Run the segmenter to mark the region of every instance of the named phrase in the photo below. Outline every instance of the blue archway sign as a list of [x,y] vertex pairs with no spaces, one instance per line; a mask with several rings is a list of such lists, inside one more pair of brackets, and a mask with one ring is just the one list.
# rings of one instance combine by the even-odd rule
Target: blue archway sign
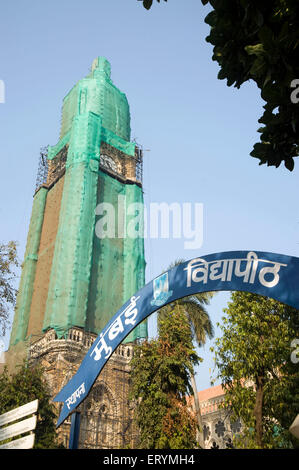
[[83,360],[77,372],[56,396],[53,401],[64,402],[62,410],[57,423],[57,428],[69,416],[88,395],[94,382],[113,352],[132,330],[150,315],[161,307],[178,299],[196,293],[211,291],[246,291],[269,297],[295,308],[299,310],[299,258],[274,253],[247,251],[230,251],[199,257],[183,263],[162,274],[147,284],[135,294],[119,309],[93,343]]

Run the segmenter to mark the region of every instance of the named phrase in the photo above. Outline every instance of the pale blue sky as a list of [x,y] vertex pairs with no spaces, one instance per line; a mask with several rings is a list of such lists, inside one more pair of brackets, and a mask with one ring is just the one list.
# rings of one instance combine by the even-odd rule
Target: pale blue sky
[[[130,104],[132,136],[146,149],[144,167],[145,202],[201,202],[204,206],[204,241],[200,250],[184,250],[183,240],[146,240],[147,283],[177,258],[189,259],[210,253],[238,249],[268,251],[298,256],[299,239],[298,194],[298,162],[292,174],[282,166],[278,169],[258,165],[258,161],[249,156],[253,145],[259,138],[257,130],[263,104],[255,85],[249,82],[239,90],[227,87],[225,82],[217,79],[218,65],[211,60],[212,48],[205,40],[210,28],[203,21],[209,10],[198,0],[171,0],[155,5],[147,12],[138,0],[54,0],[47,2],[28,0],[11,0],[1,6],[0,31],[0,80],[4,80],[6,88],[6,102],[0,105],[0,192],[1,242],[16,239],[19,243],[19,256],[23,258],[31,210],[40,147],[58,143],[62,99],[75,82],[87,74],[94,57],[105,56],[111,64],[113,82],[126,94]],[[209,386],[209,370],[213,363],[208,343],[202,353],[206,359],[199,369],[198,384],[201,389]],[[229,293],[218,293],[209,308],[212,320],[218,321],[229,297]],[[149,320],[150,331],[154,331],[154,315]]]

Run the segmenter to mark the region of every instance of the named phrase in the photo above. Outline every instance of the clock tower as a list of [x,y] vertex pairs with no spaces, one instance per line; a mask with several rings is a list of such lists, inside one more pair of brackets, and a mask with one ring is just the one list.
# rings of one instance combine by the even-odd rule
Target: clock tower
[[[32,363],[38,361],[42,363],[47,373],[53,396],[57,393],[76,371],[92,342],[119,308],[138,290],[144,285],[145,262],[143,237],[116,236],[99,238],[96,228],[99,217],[97,210],[100,204],[107,203],[114,209],[115,217],[119,217],[119,198],[123,201],[125,214],[130,204],[137,203],[143,208],[142,173],[142,149],[130,139],[130,113],[127,98],[112,82],[109,62],[101,56],[93,61],[90,73],[73,87],[63,100],[60,137],[57,144],[49,147],[41,156],[37,185],[33,200],[33,206],[9,349],[6,362],[11,370],[25,357]],[[148,336],[146,322],[137,327],[127,338],[114,354],[95,384],[89,398],[82,405],[81,447],[110,448],[124,446],[131,443],[134,433],[132,426],[132,410],[128,404],[130,362],[135,342]],[[62,426],[61,439],[67,439],[68,422]]]

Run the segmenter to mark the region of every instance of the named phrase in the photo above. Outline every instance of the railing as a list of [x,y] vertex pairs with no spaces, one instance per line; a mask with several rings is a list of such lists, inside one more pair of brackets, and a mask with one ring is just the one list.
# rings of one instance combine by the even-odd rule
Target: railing
[[[68,348],[76,349],[77,347],[85,349],[86,351],[90,348],[97,337],[98,334],[87,332],[79,328],[70,328],[65,337],[58,339],[57,335],[54,329],[47,331],[43,337],[31,344],[29,349],[30,359],[36,359],[39,355],[49,351],[57,346]],[[122,344],[117,348],[113,354],[113,356],[117,356],[129,360],[133,355],[133,346],[129,344],[125,345]]]
[[[124,180],[128,179],[135,180],[138,184],[142,185],[143,177],[143,150],[140,145],[136,144],[135,151],[135,155],[130,157],[118,151],[118,161],[114,162],[114,166],[109,165],[109,151],[107,157],[104,152],[101,156],[101,160],[100,167],[106,171],[115,175],[116,176],[121,176]],[[51,159],[50,164],[47,159],[48,151],[48,147],[41,148],[39,157],[35,191],[36,192],[41,186],[45,185],[49,186],[60,178],[64,172],[67,158],[68,145],[65,145],[52,161]]]
[[143,151],[142,147],[136,144],[135,156],[136,162],[136,180],[140,182],[142,185],[143,179]]
[[37,191],[41,185],[48,183],[47,182],[48,174],[48,160],[47,162],[48,147],[43,147],[45,148],[41,148],[39,157],[38,166],[38,170],[37,174],[35,191]]

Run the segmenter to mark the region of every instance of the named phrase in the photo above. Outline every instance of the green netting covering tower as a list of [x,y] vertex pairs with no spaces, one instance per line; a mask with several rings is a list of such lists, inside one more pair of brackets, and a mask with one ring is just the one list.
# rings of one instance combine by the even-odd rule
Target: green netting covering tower
[[[143,206],[142,177],[142,150],[130,140],[130,113],[127,98],[112,82],[110,76],[110,64],[105,58],[99,57],[93,62],[90,74],[78,82],[65,97],[63,101],[60,138],[57,144],[48,148],[46,159],[42,162],[44,175],[35,192],[27,243],[10,344],[10,349],[31,337],[35,337],[53,329],[58,338],[65,338],[70,328],[75,327],[94,333],[99,333],[114,314],[144,283],[145,263],[143,237],[126,235],[126,219],[123,215],[134,202],[141,211]],[[104,204],[108,205],[115,216],[116,227],[122,217],[123,223],[121,237],[116,230],[114,236],[99,236],[96,227],[104,213],[99,210]],[[130,342],[147,336],[147,327],[145,323],[135,329],[125,341]]]

